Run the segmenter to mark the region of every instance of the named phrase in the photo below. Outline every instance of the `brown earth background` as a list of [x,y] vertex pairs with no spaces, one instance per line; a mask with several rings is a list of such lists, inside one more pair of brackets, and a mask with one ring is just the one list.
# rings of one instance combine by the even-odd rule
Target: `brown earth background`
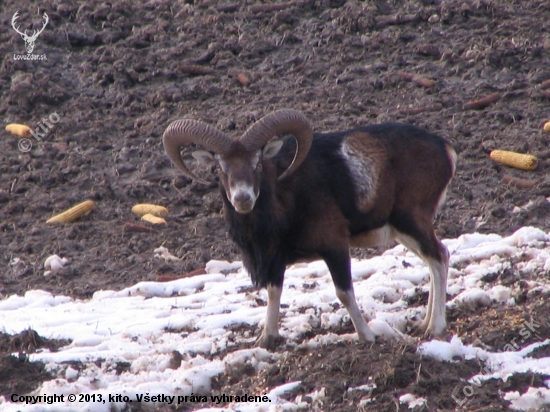
[[[457,173],[436,223],[440,237],[450,238],[474,231],[507,235],[526,224],[550,231],[549,135],[541,129],[550,115],[550,5],[547,0],[378,0],[374,1],[310,0],[283,2],[247,2],[142,0],[82,1],[56,0],[44,2],[6,0],[0,4],[0,115],[3,123],[24,123],[39,131],[43,124],[48,132],[25,154],[18,149],[18,138],[4,131],[0,140],[0,298],[37,288],[78,298],[88,298],[99,289],[120,289],[138,282],[200,269],[211,259],[239,260],[238,252],[228,239],[220,212],[222,205],[214,175],[208,171],[195,171],[212,182],[209,187],[190,181],[171,166],[162,149],[161,136],[170,121],[182,117],[204,120],[231,134],[241,133],[257,119],[278,108],[300,109],[321,132],[392,120],[412,123],[447,137],[454,145],[459,156]],[[357,411],[357,395],[346,394],[346,386],[361,385],[374,369],[380,371],[372,411],[406,410],[394,400],[399,393],[411,392],[429,398],[429,410],[456,410],[451,394],[466,379],[480,371],[476,362],[447,365],[420,358],[413,349],[383,343],[375,345],[336,345],[308,355],[290,352],[286,362],[253,376],[219,376],[217,388],[265,388],[300,378],[310,390],[327,387],[326,411]],[[472,309],[472,313],[450,313],[450,330],[471,343],[477,339],[496,348],[516,332],[513,319],[549,317],[548,297],[536,296],[523,301],[523,307]],[[48,342],[28,332],[25,336],[1,338],[0,394],[10,394],[21,384],[29,391],[49,376],[38,366],[9,355],[13,350],[27,352]],[[528,373],[505,382],[489,380],[463,410],[509,410],[498,390],[522,390],[542,382],[544,378]],[[16,61],[13,54],[25,54],[25,43],[11,27],[12,15],[18,10],[21,29],[40,28],[44,11],[50,20],[32,52],[48,56],[44,61]],[[540,167],[530,173],[499,165],[488,159],[489,150],[498,148],[537,155]],[[94,210],[71,225],[46,225],[46,219],[87,198],[95,202]],[[157,203],[169,208],[168,225],[151,226],[130,212],[135,203]],[[67,258],[71,264],[54,276],[44,277],[43,261],[52,253]],[[153,250],[162,245],[182,261],[169,263],[153,258]],[[496,93],[493,104],[470,109],[468,103]],[[127,222],[147,225],[152,231],[140,233],[124,230]],[[503,273],[489,282],[522,282],[520,278]],[[353,250],[353,257],[367,257],[370,252]],[[482,313],[486,328],[480,333],[478,318]],[[539,338],[550,337],[546,325]],[[424,374],[416,376],[420,363]]]

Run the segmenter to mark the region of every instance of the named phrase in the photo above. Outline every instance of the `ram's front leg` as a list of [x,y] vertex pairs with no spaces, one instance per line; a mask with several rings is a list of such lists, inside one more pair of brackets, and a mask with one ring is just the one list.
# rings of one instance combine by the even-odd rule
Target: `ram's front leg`
[[267,313],[265,324],[262,333],[257,342],[260,347],[272,350],[276,348],[281,339],[278,333],[278,327],[280,303],[282,292],[282,281],[280,285],[269,284],[267,287],[268,296]]
[[357,304],[352,283],[351,268],[351,264],[348,250],[331,250],[321,254],[327,265],[331,274],[336,290],[336,294],[347,310],[357,333],[361,340],[375,342],[375,334],[368,326]]

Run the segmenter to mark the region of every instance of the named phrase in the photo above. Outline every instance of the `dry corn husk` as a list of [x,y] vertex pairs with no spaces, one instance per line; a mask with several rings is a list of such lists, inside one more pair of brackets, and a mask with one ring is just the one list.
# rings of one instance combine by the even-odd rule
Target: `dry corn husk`
[[162,206],[151,204],[137,204],[132,207],[133,213],[139,216],[143,216],[147,214],[151,214],[155,216],[163,216],[168,213],[168,209]]
[[142,220],[144,220],[149,222],[153,224],[167,224],[166,220],[160,217],[155,216],[152,214],[149,213],[142,216]]
[[6,125],[5,129],[9,132],[18,136],[22,137],[27,138],[31,137],[31,128],[28,126],[21,124],[12,123],[7,125]]
[[49,219],[46,223],[68,223],[72,222],[80,217],[90,210],[94,207],[94,201],[88,200],[75,206],[69,209],[64,212],[53,217]]
[[536,157],[532,155],[502,150],[493,150],[490,154],[491,159],[497,162],[520,169],[525,170],[532,170],[536,169],[538,165],[538,161]]

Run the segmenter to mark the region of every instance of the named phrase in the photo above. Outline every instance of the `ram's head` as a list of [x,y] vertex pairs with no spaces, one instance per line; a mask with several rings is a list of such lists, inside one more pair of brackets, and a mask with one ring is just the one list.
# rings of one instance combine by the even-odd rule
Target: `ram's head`
[[207,185],[207,182],[199,178],[189,170],[182,160],[180,148],[195,143],[205,149],[193,152],[193,157],[204,165],[217,165],[221,182],[226,192],[227,197],[237,212],[244,214],[252,211],[259,194],[263,160],[275,156],[281,148],[283,143],[277,136],[291,134],[296,138],[297,147],[292,164],[277,178],[280,180],[290,176],[301,164],[306,157],[311,146],[313,134],[309,121],[300,112],[285,109],[274,112],[264,117],[255,123],[241,136],[234,139],[214,127],[203,122],[189,119],[176,120],[169,125],[163,136],[163,142],[166,153],[173,163],[187,176]]

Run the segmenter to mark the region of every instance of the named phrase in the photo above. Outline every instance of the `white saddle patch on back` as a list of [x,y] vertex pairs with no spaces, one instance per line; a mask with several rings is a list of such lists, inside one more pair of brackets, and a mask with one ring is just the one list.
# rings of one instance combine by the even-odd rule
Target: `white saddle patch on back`
[[378,177],[372,161],[363,154],[357,151],[351,146],[344,142],[341,147],[341,154],[346,162],[354,185],[357,198],[357,207],[362,211],[366,211],[370,206],[375,195],[378,184]]

